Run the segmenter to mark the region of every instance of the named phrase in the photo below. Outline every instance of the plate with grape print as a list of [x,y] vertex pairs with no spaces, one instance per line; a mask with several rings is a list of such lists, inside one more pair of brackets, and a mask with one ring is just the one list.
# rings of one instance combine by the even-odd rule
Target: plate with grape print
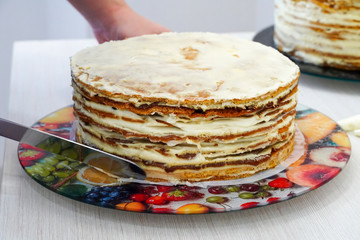
[[[347,135],[335,122],[320,112],[298,104],[296,117],[297,131],[297,138],[294,151],[285,164],[276,168],[262,172],[251,177],[227,182],[213,182],[205,186],[197,185],[178,185],[131,182],[125,183],[94,168],[90,167],[87,163],[98,164],[102,165],[101,169],[106,170],[106,166],[117,167],[117,163],[106,163],[95,154],[87,156],[83,163],[70,160],[66,157],[78,153],[68,146],[62,145],[57,142],[43,142],[42,149],[50,149],[57,154],[52,154],[38,148],[19,143],[18,152],[19,160],[26,173],[39,184],[56,193],[81,202],[107,208],[147,213],[188,214],[213,213],[242,210],[257,207],[261,207],[288,200],[314,190],[334,178],[346,165],[350,157],[350,143]],[[70,138],[74,119],[72,105],[61,109],[45,117],[31,127],[66,138]]]

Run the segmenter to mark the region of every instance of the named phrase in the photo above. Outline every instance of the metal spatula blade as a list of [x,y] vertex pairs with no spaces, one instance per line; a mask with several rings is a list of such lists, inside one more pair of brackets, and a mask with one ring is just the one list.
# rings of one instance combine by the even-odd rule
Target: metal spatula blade
[[62,145],[67,145],[71,148],[77,151],[78,154],[71,156],[66,156],[66,158],[69,158],[75,161],[83,162],[85,158],[91,154],[96,153],[98,158],[102,158],[120,163],[122,167],[118,168],[114,171],[110,171],[109,168],[104,169],[101,165],[92,166],[106,173],[117,176],[123,178],[132,178],[142,180],[146,179],[146,175],[143,169],[133,162],[129,160],[100,150],[83,144],[59,137],[58,136],[24,126],[14,122],[0,118],[0,136],[1,136],[42,149],[48,152],[51,152],[55,154],[59,153],[54,151],[50,148],[44,148],[42,144],[44,141],[53,142],[58,142]]

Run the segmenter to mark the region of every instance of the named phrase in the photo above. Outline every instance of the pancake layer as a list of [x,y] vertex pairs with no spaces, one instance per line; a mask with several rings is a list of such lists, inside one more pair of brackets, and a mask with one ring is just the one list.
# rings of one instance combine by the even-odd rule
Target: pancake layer
[[[76,140],[132,160],[143,167],[150,181],[170,181],[174,183],[232,179],[249,176],[266,169],[274,167],[287,158],[293,149],[295,128],[294,123],[297,100],[297,82],[299,75],[298,67],[277,51],[259,44],[222,35],[206,33],[168,33],[159,35],[144,36],[122,41],[106,43],[93,48],[83,50],[74,56],[71,61],[74,108],[78,123]],[[214,54],[220,55],[218,59],[214,58]]]

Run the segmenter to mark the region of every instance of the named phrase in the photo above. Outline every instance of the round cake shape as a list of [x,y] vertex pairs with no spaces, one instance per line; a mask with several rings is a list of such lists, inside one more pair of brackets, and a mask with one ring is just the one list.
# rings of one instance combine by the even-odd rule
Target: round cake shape
[[77,140],[135,161],[146,170],[148,180],[177,182],[233,179],[249,176],[266,169],[274,167],[288,157],[293,149],[294,141],[297,85],[299,70],[297,66],[277,51],[257,43],[220,34],[206,33],[163,33],[165,34],[143,36],[125,40],[107,43],[81,51],[72,57],[71,63],[74,93],[74,110],[78,120],[77,133]]
[[117,101],[127,101],[137,106],[154,102],[174,106],[183,106],[200,109],[235,107],[243,106],[244,108],[250,106],[260,98],[266,99],[265,104],[276,100],[271,98],[281,88],[294,84],[299,74],[297,67],[285,57],[273,49],[260,44],[226,35],[210,33],[164,33],[160,35],[148,35],[105,43],[98,46],[85,49],[74,55],[71,59],[72,74],[83,84],[101,96],[109,97]]

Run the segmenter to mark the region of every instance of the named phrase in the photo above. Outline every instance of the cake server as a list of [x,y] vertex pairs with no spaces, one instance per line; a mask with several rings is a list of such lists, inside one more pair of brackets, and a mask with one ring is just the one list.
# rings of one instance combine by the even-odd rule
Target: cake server
[[[93,148],[89,146],[85,145],[45,132],[35,129],[27,127],[11,121],[0,118],[0,135],[7,138],[36,147],[41,149],[61,156],[55,149],[47,148],[42,144],[44,141],[51,142],[58,142],[62,145],[66,145],[73,149],[78,153],[73,156],[66,156],[66,158],[76,161],[81,162],[84,166],[89,165],[107,174],[123,178],[130,178],[142,180],[146,178],[145,172],[136,164],[127,159]],[[100,166],[95,164],[93,165],[83,161],[91,154],[96,154],[96,158],[104,158],[108,159],[118,162],[121,167],[113,168],[110,166]]]

